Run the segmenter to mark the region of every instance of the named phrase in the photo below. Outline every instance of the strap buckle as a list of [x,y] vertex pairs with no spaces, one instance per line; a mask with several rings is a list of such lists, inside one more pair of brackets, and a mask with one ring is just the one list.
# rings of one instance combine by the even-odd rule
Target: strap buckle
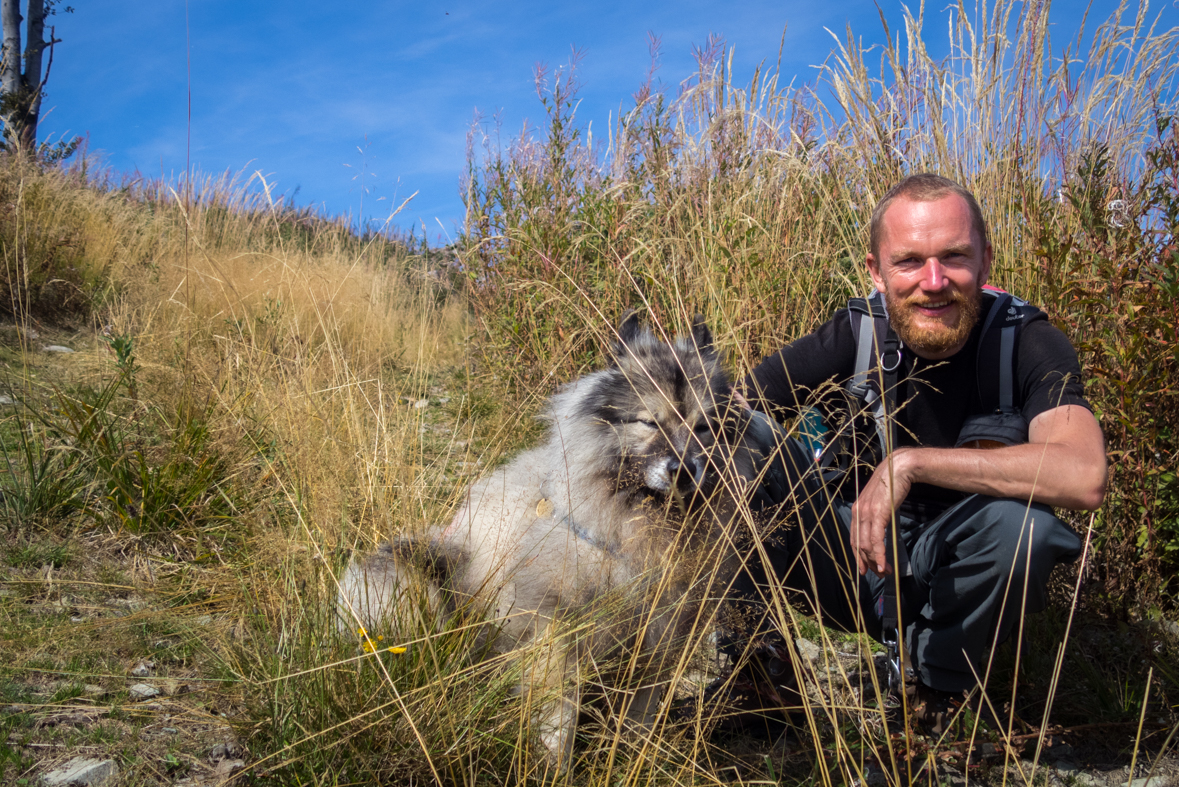
[[903,691],[904,680],[900,652],[898,632],[896,628],[887,628],[882,633],[882,642],[886,648],[886,660],[888,672],[888,686],[889,694],[897,695]]
[[[888,347],[880,354],[879,359],[880,368],[886,373],[890,373],[895,371],[900,367],[903,355],[903,346],[899,346],[894,349]],[[892,354],[896,359],[890,364],[886,361],[886,357]]]

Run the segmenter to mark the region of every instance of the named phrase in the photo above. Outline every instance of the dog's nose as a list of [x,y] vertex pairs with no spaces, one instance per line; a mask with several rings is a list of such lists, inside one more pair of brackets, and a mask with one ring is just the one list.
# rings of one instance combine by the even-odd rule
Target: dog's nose
[[684,489],[689,488],[695,485],[698,468],[696,461],[691,458],[686,457],[682,460],[673,458],[669,460],[667,467],[674,484],[677,488]]

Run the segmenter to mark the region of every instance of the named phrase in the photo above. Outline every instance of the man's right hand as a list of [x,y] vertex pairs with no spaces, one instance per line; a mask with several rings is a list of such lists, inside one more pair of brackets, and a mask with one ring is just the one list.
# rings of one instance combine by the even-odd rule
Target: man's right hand
[[914,449],[904,449],[894,452],[878,466],[853,505],[851,511],[851,546],[856,557],[858,571],[862,575],[870,570],[881,578],[893,572],[887,557],[886,542],[887,530],[893,519],[893,513],[910,491],[912,483],[907,469],[908,463],[905,458]]

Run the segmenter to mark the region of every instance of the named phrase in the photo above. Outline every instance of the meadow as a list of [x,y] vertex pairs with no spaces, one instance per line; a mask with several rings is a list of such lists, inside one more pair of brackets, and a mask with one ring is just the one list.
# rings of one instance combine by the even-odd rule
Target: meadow
[[[1179,724],[1179,398],[1179,141],[1175,129],[1179,31],[1157,29],[1145,4],[1090,23],[1086,43],[1051,41],[1046,7],[1005,2],[957,10],[946,41],[915,15],[888,36],[894,45],[865,51],[849,29],[813,85],[790,82],[768,58],[753,76],[737,76],[719,39],[697,50],[698,71],[673,88],[647,82],[603,139],[577,117],[577,63],[536,75],[546,123],[510,139],[494,128],[471,129],[466,183],[467,235],[445,249],[273,200],[265,182],[223,176],[176,184],[122,177],[84,159],[53,166],[9,156],[0,165],[0,358],[3,362],[0,485],[0,781],[26,784],[78,753],[116,760],[124,784],[527,784],[906,783],[1121,784],[1152,772],[1176,779],[1175,739]],[[940,741],[884,722],[871,642],[831,631],[791,607],[786,624],[797,663],[808,683],[795,729],[781,738],[715,734],[707,708],[634,737],[588,719],[570,772],[556,772],[536,750],[516,662],[470,660],[476,630],[464,622],[393,641],[380,632],[340,633],[335,616],[336,578],[353,555],[449,517],[471,480],[541,435],[535,416],[558,385],[601,365],[614,323],[632,306],[671,335],[704,314],[735,377],[869,287],[863,262],[871,206],[900,176],[928,169],[973,188],[989,220],[997,259],[992,281],[1044,308],[1077,345],[1111,456],[1110,493],[1099,512],[1069,520],[1089,543],[1081,565],[1057,570],[1052,606],[996,651],[987,683],[1007,722],[994,727],[966,717]],[[717,669],[702,625],[679,667],[684,697]],[[934,60],[925,48],[935,35],[950,55]]]

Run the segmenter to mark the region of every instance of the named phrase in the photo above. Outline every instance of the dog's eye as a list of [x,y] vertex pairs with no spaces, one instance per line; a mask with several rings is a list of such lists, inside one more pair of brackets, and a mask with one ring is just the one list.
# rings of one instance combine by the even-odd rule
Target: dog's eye
[[694,431],[698,434],[709,434],[716,433],[717,429],[715,424],[709,421],[703,421],[694,426]]
[[658,429],[658,424],[654,421],[650,420],[638,419],[636,422],[649,428],[654,429]]

